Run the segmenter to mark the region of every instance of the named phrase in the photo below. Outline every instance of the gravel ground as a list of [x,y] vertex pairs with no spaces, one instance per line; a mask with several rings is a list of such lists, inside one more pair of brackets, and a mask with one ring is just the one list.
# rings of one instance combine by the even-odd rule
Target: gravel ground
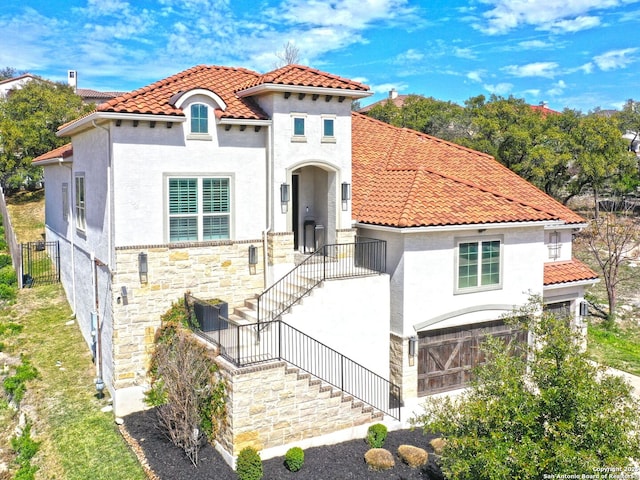
[[[429,444],[434,435],[425,435],[419,430],[402,430],[390,432],[383,447],[392,452],[396,459],[396,465],[392,469],[382,472],[370,471],[364,460],[364,454],[369,448],[363,438],[329,446],[309,448],[305,450],[305,461],[301,470],[294,473],[287,470],[283,465],[283,456],[263,461],[264,480],[294,479],[299,480],[364,480],[387,479],[409,480],[422,479],[443,479]],[[129,415],[124,420],[124,428],[139,446],[156,478],[163,480],[237,480],[237,476],[226,463],[215,449],[208,444],[200,450],[197,469],[180,449],[176,448],[156,426],[153,409]],[[429,462],[424,468],[413,469],[402,463],[397,456],[397,449],[400,444],[407,444],[423,448],[429,452]]]

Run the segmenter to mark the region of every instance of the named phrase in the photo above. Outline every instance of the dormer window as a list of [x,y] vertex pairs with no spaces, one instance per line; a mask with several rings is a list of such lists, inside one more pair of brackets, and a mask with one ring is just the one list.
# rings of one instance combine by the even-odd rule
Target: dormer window
[[208,109],[207,105],[198,103],[191,105],[191,134],[208,134]]

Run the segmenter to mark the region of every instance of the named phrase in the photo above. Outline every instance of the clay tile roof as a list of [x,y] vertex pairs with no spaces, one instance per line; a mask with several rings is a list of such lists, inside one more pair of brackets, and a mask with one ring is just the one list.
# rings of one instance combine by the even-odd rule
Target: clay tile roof
[[318,70],[306,66],[291,64],[260,76],[249,81],[240,87],[237,91],[243,90],[260,85],[271,84],[304,87],[314,87],[338,89],[368,91],[369,87],[358,82]]
[[67,143],[67,144],[45,153],[33,159],[31,163],[37,163],[42,161],[54,159],[59,158],[67,158],[73,154],[73,149],[71,143]]
[[267,119],[267,114],[250,98],[240,98],[235,93],[238,87],[258,77],[258,73],[242,68],[200,65],[189,69],[132,92],[120,96],[99,105],[96,109],[101,112],[108,112],[184,116],[183,111],[169,103],[173,96],[177,94],[198,88],[209,90],[220,96],[227,106],[226,110],[218,115],[228,118],[254,119]]
[[397,227],[410,227],[560,220],[570,224],[584,223],[582,218],[505,167],[488,155],[408,129],[398,128],[357,113],[352,113],[352,149],[353,215],[358,222]]
[[573,260],[560,262],[546,263],[544,266],[544,286],[580,281],[593,280],[598,279],[598,275],[589,267],[577,259],[571,259]]

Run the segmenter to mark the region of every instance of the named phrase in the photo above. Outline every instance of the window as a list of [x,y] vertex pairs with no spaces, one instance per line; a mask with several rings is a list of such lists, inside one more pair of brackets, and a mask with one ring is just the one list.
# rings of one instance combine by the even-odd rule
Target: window
[[86,208],[85,185],[85,178],[84,174],[77,174],[75,178],[75,213],[76,227],[79,229],[84,231],[86,228]]
[[292,141],[297,142],[306,142],[306,114],[291,114],[292,122],[292,129],[293,133],[292,137]]
[[323,116],[322,119],[322,142],[335,142],[334,127],[335,121],[335,117]]
[[491,240],[487,241],[461,242],[458,245],[458,270],[457,287],[459,290],[475,288],[494,288],[500,286],[500,256],[501,242],[498,240]]
[[222,178],[169,178],[168,182],[169,238],[170,242],[230,239],[230,178]]
[[559,258],[561,251],[560,234],[557,232],[551,232],[549,236],[548,250],[549,254],[549,259],[555,260]]
[[192,104],[191,107],[191,133],[208,134],[208,110],[207,105],[201,104]]
[[68,183],[62,183],[62,218],[64,222],[68,222],[69,210],[69,200]]

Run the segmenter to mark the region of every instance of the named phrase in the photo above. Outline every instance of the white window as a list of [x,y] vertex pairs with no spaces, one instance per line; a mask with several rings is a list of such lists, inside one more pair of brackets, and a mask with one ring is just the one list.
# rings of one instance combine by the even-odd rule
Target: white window
[[501,284],[501,242],[498,238],[488,240],[477,240],[470,241],[464,240],[460,240],[457,245],[457,268],[456,291],[460,293],[472,290],[479,290],[500,288]]
[[306,142],[306,114],[291,114],[292,122],[292,130],[293,134],[292,137],[292,141],[297,142]]
[[207,105],[203,104],[192,104],[191,107],[191,133],[196,134],[208,134],[208,109]]
[[322,142],[333,143],[335,142],[335,116],[324,115],[321,117],[322,125]]
[[68,183],[62,183],[62,218],[64,222],[68,222],[69,210],[69,192]]
[[559,258],[561,253],[561,249],[560,234],[559,232],[551,232],[549,235],[549,242],[547,246],[549,254],[549,259],[555,260]]
[[230,177],[173,177],[168,179],[168,229],[170,242],[219,240],[230,238],[231,206]]
[[75,214],[76,228],[83,231],[86,230],[86,201],[85,178],[84,173],[80,173],[75,175]]

